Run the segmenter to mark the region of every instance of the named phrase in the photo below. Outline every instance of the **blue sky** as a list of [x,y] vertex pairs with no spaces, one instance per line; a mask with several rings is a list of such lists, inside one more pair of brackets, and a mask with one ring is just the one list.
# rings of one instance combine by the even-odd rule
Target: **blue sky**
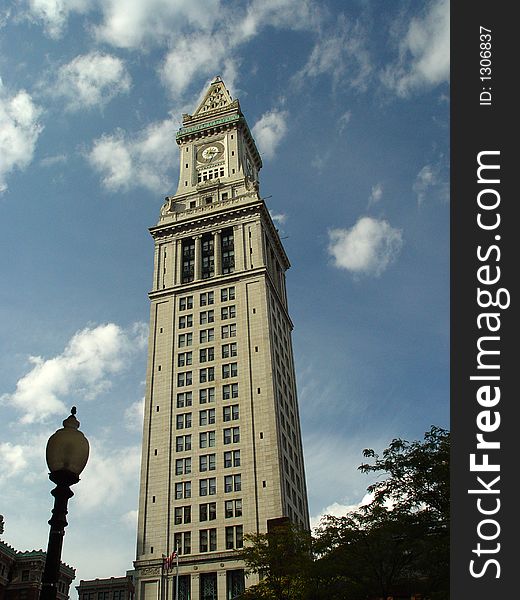
[[0,331],[0,510],[7,524],[3,539],[19,549],[46,548],[51,499],[44,456],[45,442],[75,404],[93,455],[71,501],[63,558],[77,568],[77,579],[123,575],[134,557],[141,428],[140,413],[144,391],[149,292],[152,275],[153,242],[146,228],[156,224],[164,197],[177,189],[178,153],[174,138],[184,112],[192,112],[213,76],[221,74],[233,98],[238,97],[263,158],[260,189],[278,226],[291,262],[288,281],[311,519],[360,502],[370,481],[357,471],[364,447],[384,448],[393,437],[421,438],[430,425],[449,426],[449,8],[447,0],[379,2],[371,1],[256,0],[240,3],[205,0],[16,0],[0,8]]

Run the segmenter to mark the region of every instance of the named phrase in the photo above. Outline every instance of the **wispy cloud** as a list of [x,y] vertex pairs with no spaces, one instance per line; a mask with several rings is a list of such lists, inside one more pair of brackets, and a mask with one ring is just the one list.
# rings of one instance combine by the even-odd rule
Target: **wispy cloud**
[[49,94],[56,97],[64,97],[68,110],[75,111],[104,106],[118,94],[128,92],[131,84],[131,79],[122,60],[117,57],[97,52],[93,52],[76,57],[69,63],[61,66],[58,70],[56,80],[49,88]]
[[413,18],[401,38],[399,49],[399,57],[397,61],[386,68],[382,75],[382,82],[401,97],[407,97],[413,92],[449,81],[450,59],[450,16],[448,0],[435,0],[430,3],[426,12],[422,17]]
[[428,198],[433,197],[442,202],[447,202],[449,199],[449,179],[444,164],[444,157],[441,156],[437,162],[427,164],[423,166],[417,175],[412,189],[417,196],[418,205],[424,203]]
[[288,112],[275,109],[266,113],[257,121],[252,130],[253,135],[257,143],[259,151],[265,159],[271,159],[275,156],[277,148],[287,133],[287,123]]
[[378,183],[373,186],[372,187],[371,192],[369,197],[369,201],[368,205],[371,206],[379,202],[381,199],[383,195],[383,187],[381,183]]
[[101,176],[103,186],[110,191],[126,190],[136,186],[141,186],[154,191],[162,191],[169,187],[168,182],[171,177],[171,171],[177,162],[177,158],[171,150],[171,141],[174,137],[176,126],[172,120],[166,120],[153,123],[135,135],[128,135],[121,129],[110,135],[105,135],[95,140],[91,149],[87,156],[88,162]]
[[112,323],[91,328],[85,328],[74,335],[62,353],[52,358],[30,357],[31,370],[18,381],[14,392],[0,397],[2,401],[11,405],[23,414],[19,422],[26,424],[40,421],[44,422],[49,416],[68,412],[63,399],[78,397],[86,399],[93,399],[110,386],[109,375],[121,372],[126,366],[125,359],[139,348],[143,349],[146,343],[145,326],[140,323],[128,331]]
[[0,193],[7,190],[7,176],[15,169],[23,170],[31,163],[38,138],[43,128],[39,121],[42,110],[33,101],[31,96],[24,90],[10,94],[4,87],[0,78]]
[[378,276],[396,259],[403,245],[402,230],[391,227],[387,221],[363,216],[351,229],[334,229],[329,232],[329,244],[328,251],[333,258],[335,266],[355,274],[373,275]]

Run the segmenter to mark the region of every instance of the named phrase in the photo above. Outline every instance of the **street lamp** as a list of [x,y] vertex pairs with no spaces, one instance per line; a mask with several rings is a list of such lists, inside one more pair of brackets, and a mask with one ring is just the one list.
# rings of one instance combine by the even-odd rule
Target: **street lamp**
[[49,538],[44,571],[42,578],[42,588],[40,594],[40,600],[56,600],[63,541],[65,531],[68,500],[74,495],[69,486],[78,482],[80,474],[83,470],[87,462],[89,454],[89,444],[83,433],[79,431],[79,422],[75,416],[77,407],[72,407],[70,416],[63,421],[63,427],[55,432],[48,440],[46,450],[46,460],[50,472],[49,479],[57,485],[51,492],[55,499],[51,518],[48,522],[50,526]]

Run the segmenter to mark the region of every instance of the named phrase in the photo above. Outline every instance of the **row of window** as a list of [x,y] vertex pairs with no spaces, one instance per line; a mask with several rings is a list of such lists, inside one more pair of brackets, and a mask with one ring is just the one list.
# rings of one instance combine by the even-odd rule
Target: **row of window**
[[[212,408],[213,409],[204,409],[199,412],[199,425],[204,426],[216,423],[216,409]],[[233,404],[235,405],[223,406],[222,411],[223,421],[226,422],[239,419],[239,404]],[[176,415],[176,429],[182,429],[192,427],[192,412],[184,413]]]
[[[199,472],[203,472],[216,470],[217,464],[216,454],[212,453],[199,456]],[[236,450],[232,451],[227,451],[223,453],[223,458],[224,468],[236,467],[240,466],[240,450]],[[175,474],[178,475],[190,474],[192,471],[192,460],[191,456],[186,458],[176,459],[175,464]]]
[[[199,369],[199,383],[204,383],[215,380],[215,367],[206,367]],[[221,368],[222,370],[222,378],[224,379],[238,376],[238,363],[234,362],[234,363],[223,364]],[[177,374],[177,387],[181,387],[188,386],[193,384],[193,371],[186,371]]]
[[[207,348],[203,348],[199,350],[199,363],[207,362],[215,361],[215,347],[212,346]],[[237,342],[223,344],[221,347],[221,358],[237,357]],[[193,351],[179,352],[177,358],[177,366],[179,367],[193,365]],[[206,332],[209,330],[203,330]]]
[[[213,328],[204,329],[199,331],[199,339],[200,343],[205,343],[214,341],[215,337],[215,329]],[[181,348],[193,345],[193,333],[178,334],[178,347]],[[236,337],[236,324],[227,325],[221,326],[221,338],[226,339],[232,337]]]
[[[234,525],[225,528],[225,550],[243,548],[243,525]],[[217,551],[217,528],[199,530],[199,553]],[[174,542],[175,546],[178,550],[179,554],[191,554],[192,549],[191,544],[191,532],[179,532],[174,535]]]
[[[217,580],[217,573],[200,573],[199,597],[192,596],[191,589],[191,575],[179,575],[175,578],[178,585],[176,592],[176,600],[219,600]],[[238,597],[245,591],[245,580],[244,569],[238,570],[230,570],[226,571],[226,592],[225,599],[230,600]],[[182,537],[179,537],[179,548],[182,548]],[[189,545],[191,554],[191,536]],[[220,600],[225,600],[221,595]]]
[[[217,477],[212,477],[199,480],[199,496],[202,497],[217,494]],[[224,492],[228,493],[241,491],[241,475],[239,474],[224,476]],[[175,499],[186,499],[192,497],[192,482],[189,481],[175,483]]]
[[[215,447],[216,445],[216,430],[204,432],[199,433],[199,448],[204,449],[202,448]],[[224,428],[223,431],[223,442],[225,446],[233,443],[238,443],[240,440],[240,428],[238,427]],[[176,436],[176,451],[178,452],[187,451],[192,449],[192,438],[191,434],[186,435]]]
[[[199,306],[213,305],[215,301],[215,292],[213,291],[200,293],[199,298]],[[194,305],[194,299],[193,295],[179,297],[179,310],[181,311],[193,309]],[[225,302],[235,300],[235,286],[228,287],[220,289],[220,298],[222,302]]]
[[[204,522],[218,519],[217,518],[217,502],[210,502],[208,503],[199,504],[199,522]],[[231,518],[237,518],[242,516],[242,499],[236,499],[232,500],[224,501],[224,515],[226,519]],[[192,509],[191,504],[187,506],[175,507],[174,512],[174,519],[175,525],[186,524],[191,523],[192,515]]]
[[[215,310],[212,309],[199,312],[199,325],[215,322]],[[221,320],[231,319],[236,317],[236,305],[221,307],[220,316]],[[179,330],[193,326],[193,313],[179,316],[178,324]]]
[[[226,384],[222,386],[222,399],[226,400],[238,398],[239,392],[239,383],[234,383],[232,384]],[[193,392],[191,391],[177,393],[176,406],[179,408],[190,407],[193,403]],[[202,404],[211,403],[215,402],[215,387],[208,388],[203,388],[199,390],[199,403]]]

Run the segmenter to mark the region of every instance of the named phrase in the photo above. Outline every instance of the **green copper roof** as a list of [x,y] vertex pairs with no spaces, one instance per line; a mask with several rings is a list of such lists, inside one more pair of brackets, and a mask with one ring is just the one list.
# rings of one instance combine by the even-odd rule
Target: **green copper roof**
[[229,123],[241,120],[242,116],[236,114],[219,118],[212,121],[207,122],[198,124],[191,127],[184,127],[179,130],[176,135],[176,139],[180,138],[191,133],[202,130],[207,128],[225,123]]

